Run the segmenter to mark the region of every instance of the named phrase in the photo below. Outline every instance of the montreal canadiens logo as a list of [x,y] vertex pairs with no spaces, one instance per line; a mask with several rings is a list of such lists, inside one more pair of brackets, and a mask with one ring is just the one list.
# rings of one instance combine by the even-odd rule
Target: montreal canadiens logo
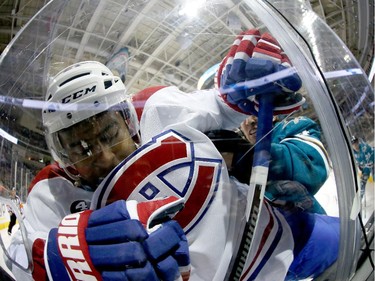
[[96,191],[92,203],[94,209],[102,207],[120,199],[144,201],[167,196],[185,197],[185,207],[175,218],[185,230],[187,234],[201,219],[214,199],[218,187],[222,162],[219,154],[213,147],[213,143],[200,141],[193,142],[188,138],[170,129],[155,137],[149,142],[145,144],[122,162],[109,174]]

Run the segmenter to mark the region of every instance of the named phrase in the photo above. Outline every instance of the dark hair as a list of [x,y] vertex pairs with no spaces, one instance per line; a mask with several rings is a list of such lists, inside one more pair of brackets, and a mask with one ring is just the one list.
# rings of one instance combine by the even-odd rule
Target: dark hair
[[352,136],[351,141],[352,145],[353,143],[357,143],[358,142],[358,138],[356,136]]

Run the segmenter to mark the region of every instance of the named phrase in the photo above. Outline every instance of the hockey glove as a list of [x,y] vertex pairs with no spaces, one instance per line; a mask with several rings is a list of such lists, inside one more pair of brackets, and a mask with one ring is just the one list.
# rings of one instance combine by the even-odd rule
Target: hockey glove
[[261,36],[258,30],[252,29],[237,37],[228,54],[224,59],[219,68],[217,76],[217,82],[220,87],[220,91],[225,101],[230,105],[240,111],[257,115],[258,105],[258,95],[271,93],[275,95],[274,102],[274,114],[283,114],[291,112],[297,109],[305,102],[304,98],[299,94],[295,92],[300,89],[302,84],[301,80],[293,68],[291,68],[289,60],[283,52],[278,43],[270,34],[266,33]]
[[183,231],[177,222],[169,219],[183,207],[183,199],[169,197],[165,199],[138,203],[134,201],[127,201],[121,200],[95,211],[89,210],[69,215],[62,220],[59,227],[51,230],[46,245],[46,258],[47,272],[50,280],[181,280],[181,274],[186,281],[189,277],[190,263],[187,241]]
[[265,197],[274,205],[285,210],[292,210],[305,211],[313,213],[325,214],[324,210],[314,196],[310,194],[305,186],[300,183],[296,181],[284,180],[277,181],[268,181],[265,193]]

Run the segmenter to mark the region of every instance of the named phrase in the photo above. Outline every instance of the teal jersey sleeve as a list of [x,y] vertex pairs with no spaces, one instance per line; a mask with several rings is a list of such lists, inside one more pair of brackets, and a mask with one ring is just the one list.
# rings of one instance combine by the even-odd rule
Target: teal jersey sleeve
[[269,180],[287,180],[298,181],[306,187],[310,194],[314,195],[327,179],[329,172],[329,162],[327,154],[320,140],[320,131],[318,125],[311,119],[304,117],[298,117],[291,120],[286,120],[276,124],[272,135],[271,158]]

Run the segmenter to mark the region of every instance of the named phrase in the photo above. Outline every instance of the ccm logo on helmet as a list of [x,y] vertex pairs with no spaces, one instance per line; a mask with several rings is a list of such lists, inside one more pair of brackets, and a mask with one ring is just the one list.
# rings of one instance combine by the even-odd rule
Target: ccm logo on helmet
[[78,228],[81,213],[75,213],[67,216],[62,220],[58,229],[58,244],[61,255],[67,268],[71,275],[75,277],[74,281],[75,280],[95,280],[95,273],[93,269],[92,270],[89,263],[88,263],[82,250],[81,240],[79,239]]
[[80,98],[81,97],[86,95],[91,92],[92,93],[94,93],[96,90],[96,85],[94,85],[94,86],[83,89],[68,95],[62,99],[62,104],[65,104]]

